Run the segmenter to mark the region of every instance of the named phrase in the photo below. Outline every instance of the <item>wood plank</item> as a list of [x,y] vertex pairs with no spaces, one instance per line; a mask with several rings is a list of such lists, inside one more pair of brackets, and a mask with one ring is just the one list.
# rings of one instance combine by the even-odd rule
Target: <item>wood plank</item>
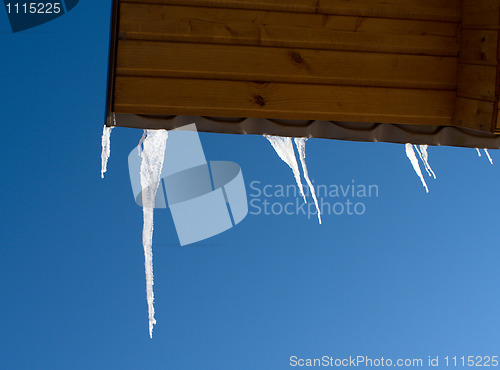
[[122,76],[117,76],[115,94],[115,113],[151,114],[158,115],[178,114],[235,117],[250,117],[284,119],[308,119],[371,122],[405,123],[443,125],[451,124],[454,110],[455,92],[445,91],[316,85],[279,83],[256,83],[233,81],[182,79]]
[[363,0],[290,0],[286,1],[280,0],[127,0],[127,2],[148,3],[205,7],[214,7],[240,9],[253,9],[289,12],[347,15],[355,15],[373,17],[415,19],[455,22],[460,22],[460,0],[442,0],[438,1],[428,0],[373,0],[369,1]]
[[461,62],[471,64],[476,64],[489,65],[493,66],[497,65],[498,39],[499,34],[498,31],[492,30],[463,30],[461,35],[460,58]]
[[457,97],[455,117],[456,122],[463,124],[467,122],[474,122],[478,129],[489,132],[494,132],[497,124],[499,88],[498,84],[499,68],[498,64],[499,48],[500,0],[463,0],[460,61],[457,79]]
[[460,97],[481,100],[490,102],[494,102],[496,98],[496,83],[497,67],[494,66],[463,64],[459,64],[458,71],[458,79],[457,96]]
[[492,124],[494,112],[494,103],[480,100],[461,98],[457,98],[455,107],[454,120],[454,124],[458,126],[472,128],[483,131],[490,132],[492,131]]
[[291,12],[315,13],[317,8],[317,0],[244,0],[123,0],[120,2],[147,4],[152,3],[170,5],[185,5],[191,7],[212,7],[221,8],[244,9],[252,9],[272,11]]
[[500,0],[462,0],[463,13],[462,22],[464,29],[471,28],[480,28],[487,29],[492,28],[497,29],[500,24]]
[[[326,17],[313,15],[314,18],[298,20],[281,13],[226,9],[183,7],[171,7],[147,4],[133,4],[125,3],[121,5],[120,28],[120,38],[165,41],[273,46],[341,50],[351,50],[445,56],[458,56],[458,39],[454,36],[438,36],[424,32],[423,27],[418,34],[398,32],[404,27],[400,20],[392,24],[388,19],[381,23],[373,20],[367,21],[360,19],[354,23],[352,18],[336,23]],[[412,32],[422,26],[408,21],[409,25],[413,25]],[[429,32],[440,32],[437,26]],[[444,31],[449,33],[453,29],[448,29]],[[452,32],[456,33],[455,25]]]
[[459,22],[461,15],[461,0],[367,0],[319,0],[319,13],[330,14],[357,15],[361,16],[391,18],[433,20],[447,22]]
[[327,15],[262,11],[256,10],[243,10],[193,7],[187,6],[166,6],[146,4],[122,3],[121,8],[122,13],[132,13],[135,20],[146,20],[171,22],[177,19],[194,19],[208,22],[225,24],[229,20],[233,23],[247,23],[263,26],[270,24],[275,26],[288,27],[320,28],[339,31],[381,33],[395,33],[400,34],[456,37],[458,33],[459,23],[454,23],[417,20],[378,18],[358,16]]
[[180,43],[121,40],[118,45],[117,75],[124,75],[176,77],[208,79],[287,82],[364,86],[419,88],[455,90],[456,86],[457,66],[457,58],[451,58],[375,53],[344,52],[321,50],[299,49],[287,49],[264,47]]

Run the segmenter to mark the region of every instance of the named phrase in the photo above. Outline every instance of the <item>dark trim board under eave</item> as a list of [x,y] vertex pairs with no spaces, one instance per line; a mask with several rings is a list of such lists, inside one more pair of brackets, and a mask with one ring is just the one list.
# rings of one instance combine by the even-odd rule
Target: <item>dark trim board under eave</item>
[[380,123],[291,120],[275,120],[255,118],[232,118],[189,116],[184,115],[170,116],[152,116],[129,114],[116,114],[116,126],[141,129],[175,129],[192,123],[196,124],[198,131],[215,133],[267,135],[334,139],[338,140],[372,142],[409,143],[422,145],[466,147],[473,148],[500,149],[500,136],[475,130],[451,126],[431,126],[400,124]]
[[108,74],[106,94],[105,123],[108,126],[113,126],[113,118],[112,120],[114,98],[116,65],[116,60],[118,40],[119,18],[119,8],[120,0],[113,0],[112,3],[110,27],[108,65]]

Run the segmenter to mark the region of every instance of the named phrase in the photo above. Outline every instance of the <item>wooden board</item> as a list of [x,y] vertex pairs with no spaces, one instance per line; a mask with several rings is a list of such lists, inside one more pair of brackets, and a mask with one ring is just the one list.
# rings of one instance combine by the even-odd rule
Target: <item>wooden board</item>
[[500,2],[497,0],[462,0],[462,25],[464,29],[500,29]]
[[457,80],[457,95],[455,111],[455,123],[463,125],[473,125],[480,130],[494,132],[500,130],[498,119],[499,85],[499,67],[498,63],[499,47],[500,0],[463,0],[460,53]]
[[307,14],[300,14],[244,10],[191,7],[167,6],[144,4],[123,3],[121,9],[119,34],[121,39],[147,40],[248,45],[282,47],[381,52],[441,56],[458,56],[459,48],[456,25],[447,23],[410,21],[356,17],[335,17]]
[[453,116],[454,91],[447,91],[340,86],[296,84],[290,83],[258,83],[234,81],[183,79],[148,77],[118,76],[116,80],[116,93],[115,110],[120,113],[130,113],[159,115],[167,113],[174,114],[239,117],[277,117],[289,119],[344,120],[364,122],[377,121],[384,122],[440,124],[450,124]]
[[130,2],[143,3],[141,4],[152,3],[174,5],[181,5],[201,7],[213,7],[241,9],[256,9],[286,12],[296,12],[326,14],[355,15],[370,17],[431,20],[449,22],[459,22],[461,15],[461,3],[454,0],[359,0],[342,0],[262,0],[131,0]]
[[470,127],[473,122],[475,127],[475,129],[487,132],[491,132],[491,125],[494,112],[494,104],[490,102],[475,99],[457,98],[455,111],[454,114],[454,124],[463,127]]
[[479,29],[475,30],[464,29],[461,34],[460,59],[461,63],[486,65],[495,66],[497,65],[497,60],[498,38],[499,32],[496,30],[483,30]]
[[118,47],[117,75],[127,75],[250,81],[299,82],[297,83],[389,87],[399,87],[444,90],[454,90],[456,85],[457,67],[456,58],[436,57],[379,53],[332,51],[326,50],[292,49],[245,46],[198,44],[167,42],[147,42],[131,40],[120,40]]
[[495,102],[496,87],[495,85],[497,70],[496,66],[489,66],[470,64],[459,64],[458,73],[459,79],[457,89],[457,96],[465,98],[481,100],[487,102]]

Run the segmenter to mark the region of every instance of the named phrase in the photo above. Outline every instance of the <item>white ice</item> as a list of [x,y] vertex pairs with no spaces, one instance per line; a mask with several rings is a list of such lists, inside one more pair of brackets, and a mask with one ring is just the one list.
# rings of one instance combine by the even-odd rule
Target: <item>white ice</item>
[[307,166],[305,160],[306,155],[305,152],[305,147],[307,138],[295,138],[294,140],[298,151],[302,167],[303,173],[310,190],[316,206],[318,218],[320,224],[322,223],[321,216],[321,212],[319,207],[317,198],[316,196],[314,187],[309,177],[308,172]]
[[405,147],[406,151],[406,154],[410,161],[415,171],[419,177],[427,193],[429,192],[428,188],[420,168],[417,157],[416,156],[413,148],[413,144],[407,143]]
[[113,128],[114,127],[108,127],[104,124],[103,131],[101,142],[102,146],[101,159],[101,178],[104,178],[104,173],[106,173],[107,169],[107,165],[110,155],[110,135]]
[[142,150],[142,145],[145,139],[147,134],[147,130],[143,130],[143,133],[138,145],[138,152],[139,156],[141,156]]
[[153,325],[157,323],[154,317],[153,266],[152,246],[153,228],[153,215],[157,190],[160,182],[161,173],[163,165],[168,131],[164,130],[147,130],[146,135],[142,142],[143,148],[140,154],[141,156],[140,179],[142,191],[143,215],[143,244],[145,259],[146,284],[149,322],[149,334],[152,339]]
[[[492,164],[493,166],[493,161],[487,149],[486,148],[482,149],[484,150],[487,157],[491,165]],[[479,157],[482,157],[481,152],[479,148],[475,148]]]
[[490,164],[494,165],[493,164],[493,162],[491,157],[487,149],[485,148],[484,147],[485,154],[486,152],[487,157],[490,162]]
[[416,145],[414,146],[418,153],[420,157],[429,176],[434,177],[432,178],[436,179],[436,176],[429,163],[428,158],[428,145],[420,145],[417,147]]
[[284,137],[276,136],[264,135],[269,141],[272,145],[278,155],[284,162],[288,164],[292,171],[301,194],[303,196],[304,202],[308,203],[307,202],[300,177],[300,173],[297,161],[293,147],[292,141],[290,137]]

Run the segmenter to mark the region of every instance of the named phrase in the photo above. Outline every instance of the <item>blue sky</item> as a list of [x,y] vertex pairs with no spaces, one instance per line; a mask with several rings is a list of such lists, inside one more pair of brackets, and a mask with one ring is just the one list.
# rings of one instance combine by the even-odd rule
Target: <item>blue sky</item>
[[[249,215],[242,223],[227,232],[192,246],[180,247],[168,210],[155,212],[154,256],[156,325],[153,340],[149,339],[142,244],[142,211],[133,201],[126,158],[143,133],[138,130],[118,128],[112,132],[112,152],[105,180],[100,179],[100,143],[105,105],[109,17],[109,3],[85,0],[66,15],[39,27],[12,35],[5,12],[0,10],[0,40],[2,53],[0,73],[1,170],[0,319],[0,369],[128,369],[151,368],[182,369],[287,369],[291,355],[303,358],[327,356],[342,357],[365,355],[374,358],[424,358],[439,356],[500,355],[500,247],[497,234],[500,172],[497,164],[491,166],[484,156],[479,159],[474,149],[430,147],[430,162],[439,179],[429,180],[430,194],[426,194],[406,157],[403,144],[358,143],[316,139],[307,141],[308,172],[317,185],[376,184],[380,195],[363,201],[367,212],[361,216],[324,216],[323,226],[303,215],[282,216]],[[241,166],[248,190],[251,181],[277,185],[294,183],[290,169],[276,156],[270,144],[263,137],[214,134],[200,134],[207,159],[235,161]],[[490,151],[494,161],[500,161],[496,151]]]

